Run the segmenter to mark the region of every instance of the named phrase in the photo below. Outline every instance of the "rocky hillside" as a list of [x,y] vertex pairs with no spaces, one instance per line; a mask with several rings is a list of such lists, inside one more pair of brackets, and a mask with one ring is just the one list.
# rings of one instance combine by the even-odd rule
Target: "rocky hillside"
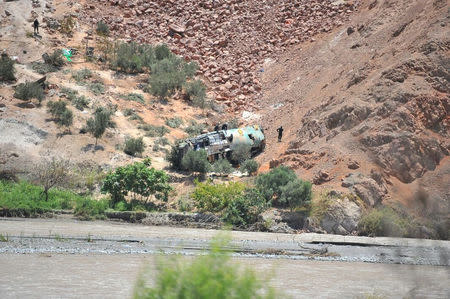
[[275,1],[248,0],[244,1],[230,0],[205,1],[189,0],[170,1],[116,0],[86,0],[84,19],[94,25],[100,20],[107,23],[116,37],[147,43],[167,43],[173,51],[200,64],[200,72],[214,87],[214,98],[224,103],[233,110],[251,109],[257,107],[256,99],[261,97],[260,73],[264,71],[263,64],[265,59],[276,58],[289,47],[312,39],[316,34],[330,31],[337,26],[341,25],[356,8],[357,1],[289,0]]
[[373,206],[389,200],[402,202],[420,214],[428,209],[448,215],[450,171],[449,154],[450,111],[449,9],[448,2],[441,0],[418,1],[404,0],[374,0],[364,1],[348,23],[313,43],[306,43],[295,47],[263,74],[264,107],[257,112],[262,115],[270,139],[275,139],[275,129],[281,125],[285,128],[287,145],[282,144],[275,146],[261,157],[262,162],[270,160],[270,168],[280,164],[286,164],[297,170],[300,175],[313,181],[318,188],[350,191],[361,197],[367,205]]

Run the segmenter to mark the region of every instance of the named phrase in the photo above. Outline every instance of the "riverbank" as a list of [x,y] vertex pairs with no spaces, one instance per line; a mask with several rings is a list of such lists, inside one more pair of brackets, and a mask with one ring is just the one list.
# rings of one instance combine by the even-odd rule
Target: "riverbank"
[[[145,254],[162,252],[167,253],[198,254],[207,249],[212,238],[221,232],[216,230],[145,225],[106,221],[80,221],[68,218],[64,219],[42,219],[0,218],[0,233],[6,241],[0,243],[0,254],[59,254],[63,253],[78,254]],[[450,253],[450,241],[391,238],[376,238],[319,234],[290,234],[236,231],[227,232],[231,239],[230,248],[238,256],[246,256],[276,259],[341,261],[448,266]]]

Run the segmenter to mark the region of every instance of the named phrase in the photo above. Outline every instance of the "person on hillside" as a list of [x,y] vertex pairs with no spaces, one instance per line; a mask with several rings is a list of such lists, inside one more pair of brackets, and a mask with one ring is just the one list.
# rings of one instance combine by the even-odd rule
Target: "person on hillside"
[[283,131],[284,130],[282,126],[281,126],[277,129],[278,135],[278,142],[281,142]]
[[34,34],[36,34],[34,35],[39,34],[39,21],[36,19],[35,19],[33,24],[34,30]]

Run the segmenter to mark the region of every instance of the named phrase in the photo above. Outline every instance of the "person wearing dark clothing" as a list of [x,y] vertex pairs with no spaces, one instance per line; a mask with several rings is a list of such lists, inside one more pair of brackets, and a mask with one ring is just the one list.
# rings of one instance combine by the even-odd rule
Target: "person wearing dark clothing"
[[214,127],[214,131],[219,131],[219,125],[217,125]]
[[222,126],[222,130],[227,130],[228,126],[227,124],[223,124]]
[[281,142],[283,131],[283,127],[281,126],[277,129],[278,135],[278,142]]
[[39,34],[39,21],[36,19],[35,19],[33,24],[34,30],[34,34]]

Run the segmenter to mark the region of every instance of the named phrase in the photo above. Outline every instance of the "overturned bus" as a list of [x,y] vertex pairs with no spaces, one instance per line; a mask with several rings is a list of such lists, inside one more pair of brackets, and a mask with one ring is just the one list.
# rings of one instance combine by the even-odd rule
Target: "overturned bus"
[[232,159],[232,151],[238,147],[247,146],[250,148],[252,156],[262,151],[265,146],[265,139],[263,129],[257,125],[256,125],[233,129],[226,129],[218,130],[199,135],[195,137],[186,139],[177,146],[177,157],[180,161],[187,152],[191,149],[196,151],[202,149],[204,149],[207,153],[208,159],[211,163],[221,158],[226,158],[231,161]]

